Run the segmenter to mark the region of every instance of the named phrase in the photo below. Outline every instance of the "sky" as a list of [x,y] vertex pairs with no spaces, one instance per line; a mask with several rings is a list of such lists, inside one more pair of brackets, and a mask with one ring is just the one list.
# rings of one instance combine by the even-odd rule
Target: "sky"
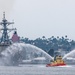
[[46,36],[44,37],[48,38],[52,36],[58,37],[57,36],[61,37],[67,35],[68,37],[69,38],[75,40],[75,0],[0,0],[0,21],[2,18],[2,14],[4,10],[6,13],[6,19],[10,19],[8,20],[10,21],[14,20],[15,24],[12,26],[17,28],[18,35],[22,37],[27,37],[31,39],[35,39],[39,37]]

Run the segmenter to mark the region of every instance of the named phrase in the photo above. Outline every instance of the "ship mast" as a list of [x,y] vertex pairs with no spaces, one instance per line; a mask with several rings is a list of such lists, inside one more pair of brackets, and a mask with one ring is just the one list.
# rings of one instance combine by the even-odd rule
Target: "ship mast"
[[11,29],[10,29],[7,27],[11,24],[14,24],[14,22],[8,22],[5,18],[5,12],[3,12],[3,19],[1,23],[0,21],[0,25],[3,27],[0,29],[2,31],[2,35],[0,43],[9,43],[10,42],[8,34],[8,32],[11,32],[13,30],[17,30],[13,28]]

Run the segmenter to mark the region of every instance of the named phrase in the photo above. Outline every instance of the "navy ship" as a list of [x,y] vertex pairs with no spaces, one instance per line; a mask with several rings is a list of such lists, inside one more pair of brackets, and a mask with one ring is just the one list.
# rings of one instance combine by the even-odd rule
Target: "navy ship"
[[1,23],[0,21],[0,24],[2,28],[0,30],[1,35],[2,33],[0,40],[0,53],[4,50],[9,46],[11,45],[13,41],[11,40],[13,39],[14,41],[14,37],[12,37],[12,39],[9,39],[8,33],[9,33],[14,30],[15,31],[13,36],[17,35],[16,28],[11,28],[11,29],[7,27],[10,25],[15,23],[13,22],[8,22],[8,20],[6,20],[5,16],[5,12],[3,12],[3,18]]

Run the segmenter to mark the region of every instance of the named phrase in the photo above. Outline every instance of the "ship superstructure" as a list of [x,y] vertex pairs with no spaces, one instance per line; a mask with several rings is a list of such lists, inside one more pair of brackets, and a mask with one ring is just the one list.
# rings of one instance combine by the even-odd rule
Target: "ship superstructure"
[[0,51],[3,49],[5,49],[5,47],[10,45],[11,44],[11,40],[9,38],[8,33],[14,30],[16,30],[16,28],[9,29],[8,26],[12,24],[14,24],[14,22],[8,22],[5,17],[5,12],[3,12],[3,18],[1,23],[0,21],[0,25],[3,27],[0,29],[0,31],[2,34],[1,38],[0,39]]

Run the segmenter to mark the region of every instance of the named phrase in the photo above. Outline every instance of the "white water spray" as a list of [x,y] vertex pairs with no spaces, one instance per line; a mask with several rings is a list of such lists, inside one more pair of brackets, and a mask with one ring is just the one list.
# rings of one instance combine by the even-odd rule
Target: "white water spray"
[[[24,43],[16,43],[12,45],[9,47],[6,50],[1,53],[2,54],[2,57],[1,57],[1,62],[3,62],[3,65],[18,65],[20,61],[21,62],[22,60],[33,60],[34,58],[45,57],[46,61],[49,62],[51,60],[54,59],[48,54],[46,52],[39,48],[29,44],[24,44]],[[2,64],[2,63],[1,64]]]
[[63,58],[64,59],[68,57],[70,57],[75,58],[75,50],[72,50],[72,51],[66,54]]

